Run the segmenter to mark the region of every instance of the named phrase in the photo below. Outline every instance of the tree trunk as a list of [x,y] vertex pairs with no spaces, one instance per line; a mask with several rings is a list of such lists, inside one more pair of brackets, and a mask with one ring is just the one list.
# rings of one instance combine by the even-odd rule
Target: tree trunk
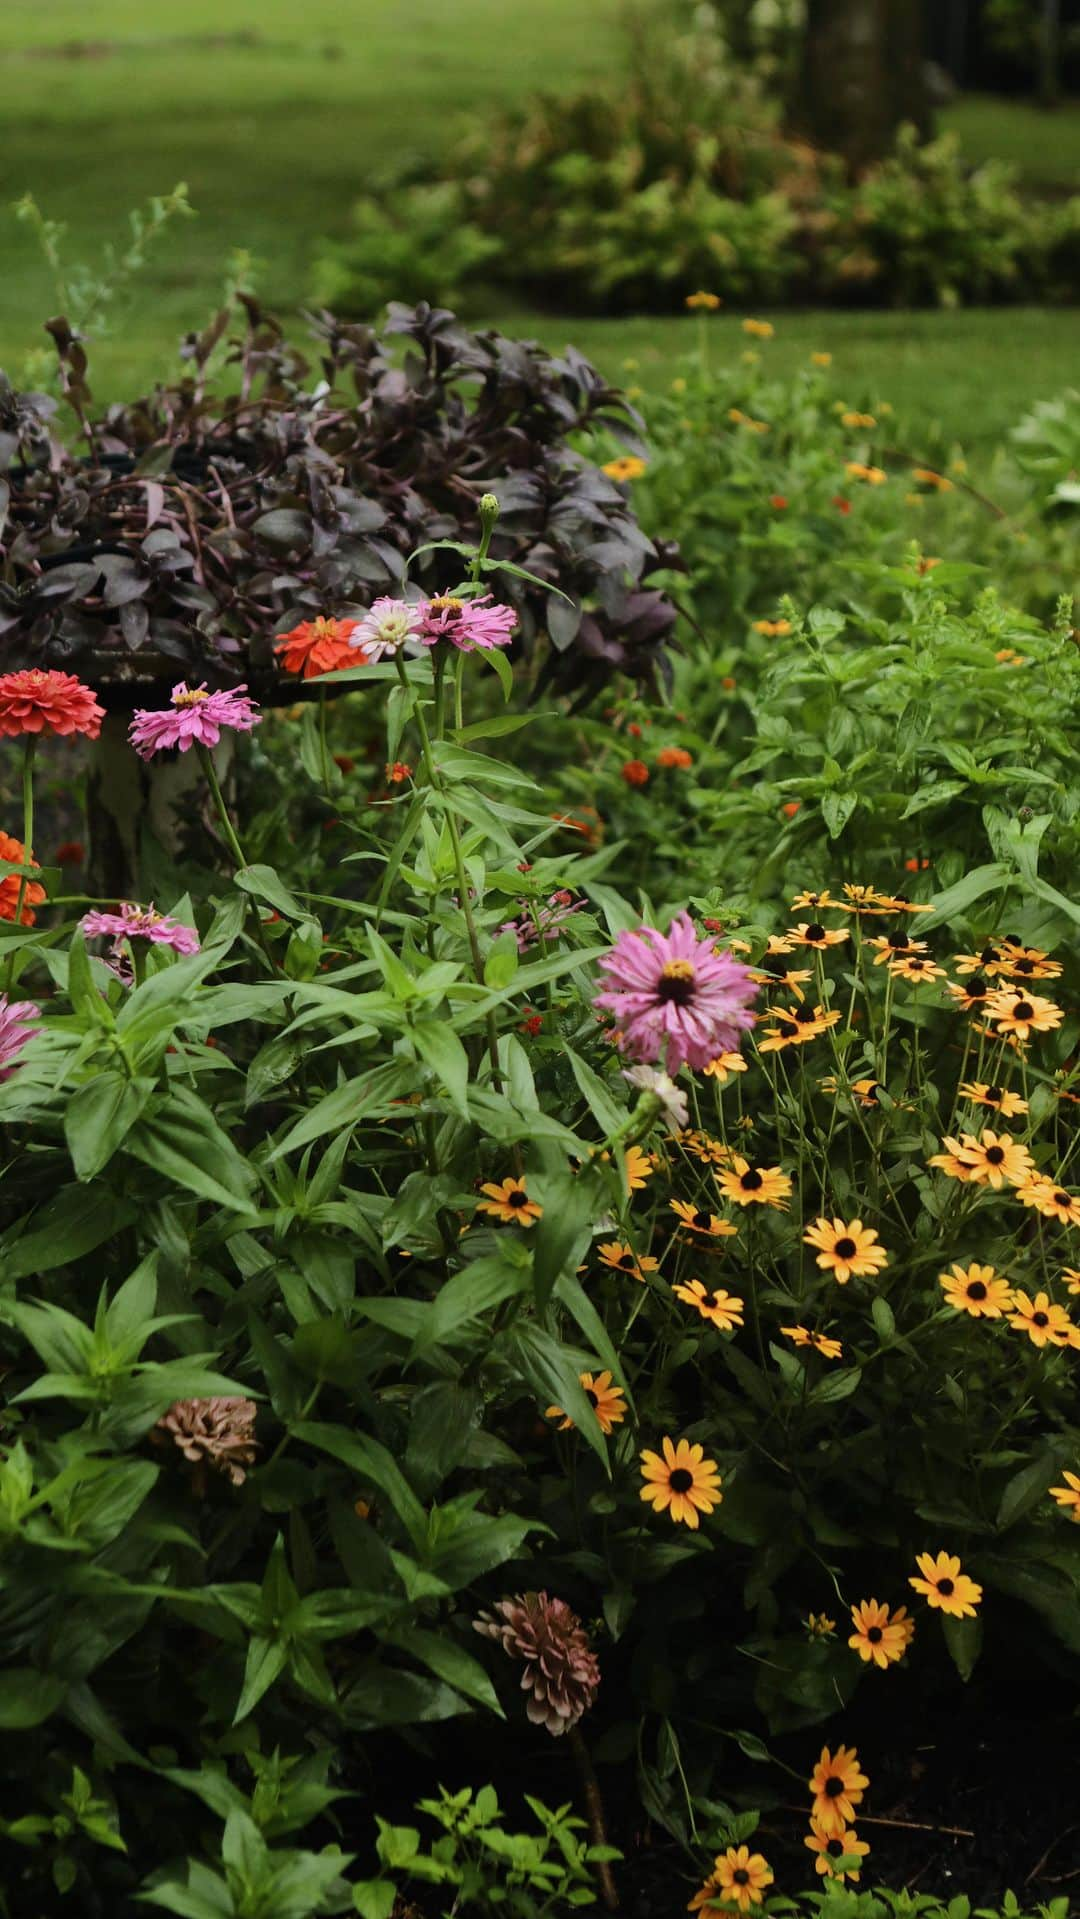
[[807,0],[806,22],[792,118],[793,126],[820,148],[841,154],[854,178],[892,149],[898,129],[906,120],[914,123],[925,137],[931,132],[931,115],[924,70],[923,0]]

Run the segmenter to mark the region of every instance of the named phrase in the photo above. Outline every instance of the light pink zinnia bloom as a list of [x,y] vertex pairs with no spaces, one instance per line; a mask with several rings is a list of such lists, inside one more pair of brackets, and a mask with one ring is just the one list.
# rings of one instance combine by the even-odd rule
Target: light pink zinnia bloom
[[30,1002],[10,1002],[6,995],[0,994],[0,1083],[11,1076],[19,1057],[28,1043],[42,1028],[36,1022],[37,1006]]
[[172,706],[163,710],[136,710],[129,731],[129,739],[142,758],[147,759],[159,750],[176,747],[183,753],[196,744],[212,747],[218,745],[222,728],[245,732],[261,722],[262,716],[242,685],[236,689],[208,692],[205,683],[193,689],[181,681],[172,690]]
[[698,1071],[721,1053],[737,1049],[740,1034],[755,1024],[750,1005],[759,989],[749,970],[725,952],[717,952],[710,937],[699,937],[687,913],[676,916],[667,935],[650,926],[622,933],[600,967],[607,976],[605,990],[595,996],[594,1005],[613,1012],[619,1029],[618,1046],[629,1057],[652,1063],[662,1059],[669,1075],[685,1063]]
[[490,594],[469,600],[462,600],[449,596],[437,596],[424,605],[421,637],[425,645],[432,645],[446,640],[461,651],[486,650],[508,646],[518,622],[518,615],[512,607],[492,603]]
[[117,913],[94,911],[87,913],[80,922],[81,929],[87,937],[102,936],[111,938],[115,943],[132,938],[142,938],[154,943],[165,944],[180,954],[191,955],[201,950],[197,933],[188,926],[157,911],[152,904],[143,908],[125,900]]
[[362,664],[373,664],[386,654],[396,654],[411,640],[420,637],[421,621],[421,608],[414,604],[384,595],[375,601],[367,614],[354,627],[349,637],[349,645],[362,653]]
[[493,1606],[498,1620],[483,1612],[473,1622],[475,1630],[499,1643],[508,1655],[524,1662],[521,1686],[530,1696],[526,1703],[527,1717],[557,1738],[571,1729],[592,1705],[600,1683],[600,1665],[580,1619],[565,1602],[544,1592],[530,1592],[502,1599]]

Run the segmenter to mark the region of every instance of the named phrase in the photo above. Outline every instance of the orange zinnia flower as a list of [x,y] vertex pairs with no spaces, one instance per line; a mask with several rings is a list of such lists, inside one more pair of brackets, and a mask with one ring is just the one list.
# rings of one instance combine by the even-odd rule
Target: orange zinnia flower
[[660,750],[657,757],[657,762],[660,767],[686,769],[693,764],[692,756],[687,750],[680,747],[670,746]]
[[73,675],[58,671],[33,669],[0,675],[0,737],[16,737],[28,734],[38,736],[82,734],[91,739],[98,739],[104,709],[97,702],[91,689]]
[[[0,876],[0,920],[15,921],[21,881],[18,874],[10,873]],[[20,924],[33,925],[36,917],[31,908],[46,899],[46,889],[36,882],[26,881],[23,894],[23,909],[20,916]],[[0,831],[0,861],[23,865],[27,863],[23,843]],[[36,868],[38,863],[31,859],[30,863]]]
[[358,621],[320,617],[312,622],[302,622],[286,634],[277,636],[274,652],[281,657],[285,669],[292,673],[299,673],[306,679],[362,663],[363,653],[349,643]]

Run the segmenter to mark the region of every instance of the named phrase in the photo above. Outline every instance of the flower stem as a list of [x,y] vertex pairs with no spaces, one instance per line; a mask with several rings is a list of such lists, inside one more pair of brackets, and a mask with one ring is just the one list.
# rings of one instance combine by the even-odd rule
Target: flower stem
[[[593,1845],[607,1847],[609,1843],[600,1788],[592,1761],[579,1728],[575,1725],[569,1731],[569,1741],[577,1766],[584,1796]],[[619,1899],[609,1862],[605,1860],[597,1863],[603,1904],[608,1911],[618,1911]]]
[[[210,751],[203,743],[197,743],[197,750],[212,797],[225,840],[237,871],[247,868],[249,863],[232,823]],[[259,946],[272,971],[279,971],[267,941],[257,900],[248,894],[248,905]]]
[[[27,733],[25,739],[22,781],[23,813],[23,851],[22,864],[25,869],[31,864],[34,824],[34,801],[33,774],[37,740],[37,735]],[[25,871],[20,874],[14,922],[15,931],[21,926],[28,878]],[[9,990],[13,982],[17,954],[13,948],[8,963],[6,984]]]

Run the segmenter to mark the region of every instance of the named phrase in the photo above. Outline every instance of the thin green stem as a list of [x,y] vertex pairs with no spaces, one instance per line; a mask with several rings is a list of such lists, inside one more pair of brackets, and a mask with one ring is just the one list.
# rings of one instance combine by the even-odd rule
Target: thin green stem
[[[34,797],[33,776],[37,739],[36,735],[27,733],[25,739],[22,781],[23,813],[23,848],[22,864],[25,869],[31,864],[34,827]],[[14,923],[16,930],[21,926],[28,880],[25,870],[20,874]],[[9,990],[13,982],[16,960],[16,953],[13,949],[8,961],[6,984]]]

